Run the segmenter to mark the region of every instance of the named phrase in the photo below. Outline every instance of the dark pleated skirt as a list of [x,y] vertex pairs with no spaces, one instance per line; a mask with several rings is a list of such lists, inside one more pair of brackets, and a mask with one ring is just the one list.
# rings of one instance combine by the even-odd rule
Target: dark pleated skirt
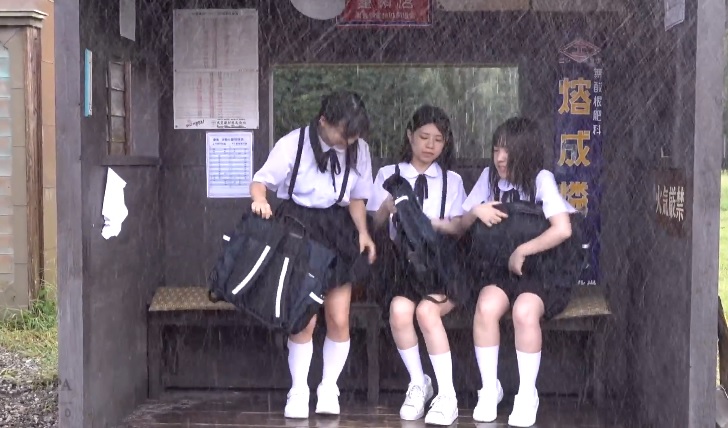
[[359,253],[359,245],[358,232],[349,213],[348,208],[337,205],[324,209],[304,207],[286,199],[277,208],[274,215],[283,219],[288,224],[300,227],[307,236],[330,249],[336,254],[331,287],[335,287],[350,283],[354,285],[361,285],[367,282],[371,273],[367,255]]

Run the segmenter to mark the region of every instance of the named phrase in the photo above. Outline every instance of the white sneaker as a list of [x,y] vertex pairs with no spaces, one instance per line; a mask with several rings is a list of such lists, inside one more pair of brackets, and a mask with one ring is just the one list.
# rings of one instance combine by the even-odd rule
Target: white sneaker
[[295,390],[291,389],[287,396],[287,401],[284,412],[284,416],[287,418],[302,419],[307,419],[309,416],[309,402],[310,392],[306,389],[301,389]]
[[430,376],[424,375],[425,385],[423,386],[410,383],[407,391],[405,400],[400,410],[400,415],[401,419],[409,421],[414,421],[422,418],[425,414],[425,403],[433,397],[434,393]]
[[335,385],[330,385],[320,384],[317,389],[317,398],[316,413],[319,414],[340,415],[340,407],[338,398],[339,396],[339,388]]
[[454,396],[442,395],[438,395],[433,401],[425,418],[425,423],[428,424],[443,426],[449,426],[457,419],[458,415],[457,398]]
[[497,417],[497,406],[502,401],[504,393],[500,381],[496,380],[496,388],[488,388],[490,389],[483,388],[478,391],[478,402],[473,412],[473,419],[478,422],[493,422]]
[[515,396],[513,409],[508,421],[508,424],[512,426],[524,428],[533,426],[536,421],[536,417],[539,404],[538,392],[534,389],[533,395],[525,395],[520,393]]

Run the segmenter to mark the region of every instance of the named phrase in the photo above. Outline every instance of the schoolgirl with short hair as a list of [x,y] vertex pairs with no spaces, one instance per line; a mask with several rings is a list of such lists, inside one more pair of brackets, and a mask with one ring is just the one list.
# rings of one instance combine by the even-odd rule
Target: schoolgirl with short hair
[[[251,185],[252,211],[266,219],[272,215],[293,218],[302,223],[309,237],[330,248],[336,253],[333,286],[326,295],[324,306],[327,332],[323,347],[323,377],[317,389],[316,414],[340,414],[337,382],[346,362],[350,348],[349,317],[352,284],[364,281],[376,256],[375,246],[367,229],[365,201],[371,197],[372,183],[371,159],[368,144],[362,139],[368,132],[369,120],[364,103],[356,93],[340,91],[324,96],[319,113],[308,126],[293,131],[276,142],[265,163],[255,174]],[[309,414],[309,388],[307,380],[313,352],[312,337],[316,320],[315,316],[302,332],[288,338],[288,361],[292,382],[284,412],[287,418],[307,418]],[[273,215],[266,195],[267,190],[274,191],[282,201]]]
[[[380,255],[380,259],[395,257],[396,281],[391,285],[391,278],[386,278],[389,297],[386,301],[389,309],[389,322],[396,346],[410,375],[410,381],[404,402],[400,410],[400,417],[405,420],[421,419],[425,414],[425,404],[434,394],[431,378],[424,374],[414,322],[415,316],[423,334],[434,370],[438,388],[438,394],[433,401],[425,419],[425,423],[448,426],[458,417],[457,401],[452,378],[452,361],[447,335],[441,320],[459,303],[458,285],[463,286],[467,284],[436,284],[427,285],[430,289],[437,290],[429,299],[424,297],[413,281],[417,281],[402,253]],[[367,210],[374,213],[375,226],[387,225],[393,231],[392,217],[396,212],[392,196],[381,186],[392,174],[398,174],[409,182],[423,211],[430,219],[435,230],[443,234],[456,234],[459,230],[457,224],[462,214],[462,204],[466,196],[461,177],[449,169],[454,147],[450,119],[441,108],[425,105],[416,110],[407,126],[403,141],[400,163],[382,167],[376,176],[372,196],[367,205]],[[446,264],[454,269],[459,264],[452,253],[453,263]]]

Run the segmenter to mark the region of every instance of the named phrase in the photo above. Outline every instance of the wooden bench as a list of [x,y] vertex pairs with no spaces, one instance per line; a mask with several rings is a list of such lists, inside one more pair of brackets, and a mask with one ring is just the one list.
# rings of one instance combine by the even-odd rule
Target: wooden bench
[[[208,299],[206,287],[161,287],[156,290],[148,310],[148,385],[150,398],[158,398],[165,388],[163,369],[163,331],[165,326],[187,326],[210,327],[252,325],[255,321],[250,317],[237,311],[233,305],[226,302],[213,303]],[[362,303],[353,303],[350,312],[350,328],[366,330],[367,366],[367,395],[369,403],[377,405],[379,395],[379,339],[381,310],[376,304]]]
[[[231,304],[224,302],[213,303],[208,300],[206,287],[159,287],[155,293],[148,311],[148,358],[149,392],[150,398],[157,398],[165,388],[163,374],[162,359],[163,347],[162,333],[165,326],[200,326],[204,327],[246,325],[251,323],[249,318],[240,314]],[[599,381],[598,368],[598,357],[603,354],[603,341],[594,340],[594,333],[605,318],[611,315],[603,290],[596,287],[580,287],[575,290],[569,305],[563,312],[543,325],[543,330],[574,331],[590,332],[588,363],[590,367],[590,374],[583,392],[591,392],[596,402],[602,402],[604,391]],[[352,329],[362,329],[366,331],[367,365],[367,400],[372,405],[377,405],[379,400],[380,378],[379,347],[379,334],[382,329],[387,328],[381,317],[381,309],[374,303],[353,303],[351,307],[351,316],[350,325]],[[460,313],[454,313],[444,319],[446,328],[459,329],[472,328],[472,319]]]

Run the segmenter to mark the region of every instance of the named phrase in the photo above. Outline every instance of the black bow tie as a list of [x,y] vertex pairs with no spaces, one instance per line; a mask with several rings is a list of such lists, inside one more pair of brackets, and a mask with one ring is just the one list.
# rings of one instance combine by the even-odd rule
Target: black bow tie
[[334,190],[336,190],[335,180],[335,176],[341,173],[341,166],[336,151],[333,149],[329,149],[325,154],[318,159],[318,166],[321,171],[325,171],[328,165],[330,165],[329,169],[331,173],[332,181],[332,185],[334,186]]
[[424,174],[419,174],[415,182],[414,189],[413,188],[416,198],[422,207],[424,203],[424,200],[428,198],[428,188],[427,179]]
[[508,203],[513,202],[520,201],[520,194],[517,189],[513,189],[503,192],[503,193],[501,197],[501,202]]

